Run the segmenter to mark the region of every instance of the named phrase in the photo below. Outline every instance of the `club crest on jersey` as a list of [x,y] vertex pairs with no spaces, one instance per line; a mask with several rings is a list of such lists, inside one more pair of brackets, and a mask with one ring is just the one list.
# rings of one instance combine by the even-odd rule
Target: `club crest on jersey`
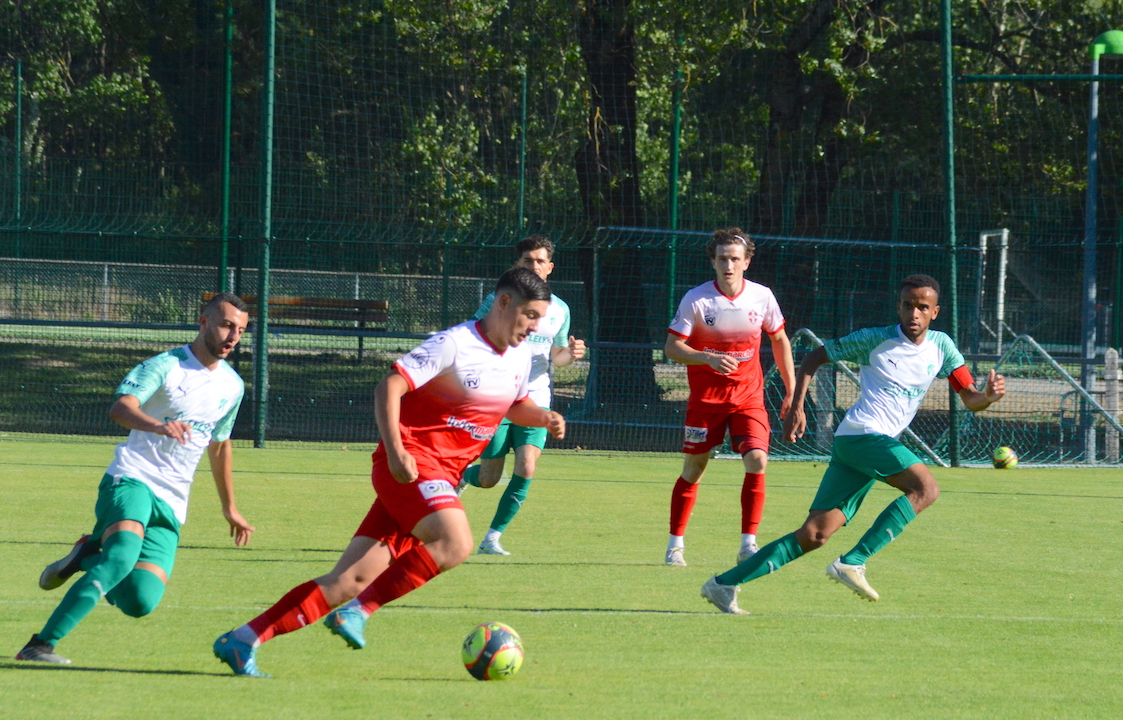
[[421,346],[413,349],[413,350],[402,359],[404,365],[418,369],[422,369],[430,362],[431,356],[427,349]]
[[717,318],[710,312],[706,312],[703,317],[704,323],[708,326],[713,326]]
[[480,375],[473,371],[464,376],[464,386],[470,389],[477,389],[480,384]]
[[747,319],[751,325],[761,325],[763,320],[762,315],[758,311],[754,309],[747,310]]

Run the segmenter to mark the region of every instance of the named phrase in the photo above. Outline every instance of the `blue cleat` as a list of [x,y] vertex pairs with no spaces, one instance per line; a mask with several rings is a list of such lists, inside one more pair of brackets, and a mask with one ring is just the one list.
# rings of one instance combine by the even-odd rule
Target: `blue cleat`
[[254,656],[256,649],[250,645],[234,638],[231,631],[218,637],[213,646],[214,655],[229,666],[235,674],[268,679],[271,675],[262,673],[258,670]]
[[343,638],[351,648],[356,650],[364,648],[366,643],[364,635],[364,630],[366,619],[358,609],[352,607],[344,606],[329,613],[325,618],[324,623],[333,633]]

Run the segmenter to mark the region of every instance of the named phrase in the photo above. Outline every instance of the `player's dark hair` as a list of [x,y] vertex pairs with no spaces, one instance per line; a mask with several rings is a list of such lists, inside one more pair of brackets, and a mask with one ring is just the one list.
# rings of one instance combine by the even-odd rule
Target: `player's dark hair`
[[550,286],[534,272],[522,267],[516,267],[504,273],[498,280],[495,291],[496,297],[502,294],[507,294],[520,299],[519,304],[529,301],[542,300],[550,301],[552,296]]
[[718,247],[729,245],[742,245],[745,249],[745,258],[753,257],[755,250],[755,245],[748,233],[743,231],[738,227],[716,229],[713,233],[712,238],[707,247],[707,255],[712,261],[716,256]]
[[519,259],[526,253],[541,249],[546,249],[548,258],[552,261],[555,248],[554,243],[545,236],[540,234],[532,234],[515,244],[516,255]]
[[217,309],[224,303],[229,303],[237,309],[243,312],[249,312],[248,306],[241,297],[233,293],[227,292],[223,292],[214,295],[206,304],[203,309],[204,314],[208,313],[213,309]]
[[904,278],[901,284],[900,291],[907,289],[932,288],[938,297],[941,292],[939,283],[931,276],[924,274],[913,274]]

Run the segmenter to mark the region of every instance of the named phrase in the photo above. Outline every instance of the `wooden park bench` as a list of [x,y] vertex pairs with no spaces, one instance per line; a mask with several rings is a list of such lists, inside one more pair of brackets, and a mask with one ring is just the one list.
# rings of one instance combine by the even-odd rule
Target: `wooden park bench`
[[[384,323],[388,321],[389,302],[384,300],[372,300],[301,297],[270,295],[268,304],[270,330],[303,327],[315,327],[315,321],[338,323],[355,323],[359,329],[366,329],[371,323]],[[251,320],[257,315],[257,296],[241,296],[248,306]],[[358,361],[362,362],[364,337],[360,335],[358,339]],[[204,304],[214,297],[215,293],[203,293],[202,297]],[[307,322],[298,324],[289,322],[294,320]],[[385,330],[376,326],[371,329]]]

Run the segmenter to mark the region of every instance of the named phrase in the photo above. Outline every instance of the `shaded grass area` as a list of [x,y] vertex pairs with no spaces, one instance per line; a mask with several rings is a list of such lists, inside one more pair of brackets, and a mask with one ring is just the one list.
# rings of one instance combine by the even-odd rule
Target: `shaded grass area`
[[[236,679],[210,653],[216,635],[254,616],[292,587],[329,569],[371,502],[368,452],[291,449],[236,451],[238,507],[258,529],[249,548],[235,549],[227,536],[206,468],[201,469],[175,572],[163,603],[151,617],[133,621],[103,603],[59,647],[76,665],[61,669],[0,660],[0,705],[5,715],[50,718],[298,718],[355,716],[379,718],[1115,718],[1123,712],[1118,686],[1123,622],[1119,602],[1123,479],[1116,470],[935,470],[944,494],[903,536],[870,561],[869,577],[883,599],[870,605],[825,578],[823,566],[850,546],[895,493],[879,485],[857,518],[823,550],[746,586],[740,600],[752,617],[721,616],[697,596],[702,581],[732,564],[739,539],[740,462],[713,461],[687,534],[687,568],[662,567],[669,490],[680,469],[678,457],[547,452],[524,509],[503,538],[511,557],[476,557],[381,611],[368,624],[368,649],[355,653],[317,625],[265,645],[258,658],[273,680]],[[94,490],[113,449],[100,445],[0,442],[0,638],[9,657],[41,626],[60,596],[37,588],[37,574],[91,525]],[[472,626],[487,619],[508,622],[525,637],[529,659],[518,677],[507,683],[477,683],[458,665],[459,642]],[[824,466],[813,463],[772,463],[762,540],[772,540],[800,523]],[[463,498],[477,539],[491,518],[499,492],[469,488]]]

